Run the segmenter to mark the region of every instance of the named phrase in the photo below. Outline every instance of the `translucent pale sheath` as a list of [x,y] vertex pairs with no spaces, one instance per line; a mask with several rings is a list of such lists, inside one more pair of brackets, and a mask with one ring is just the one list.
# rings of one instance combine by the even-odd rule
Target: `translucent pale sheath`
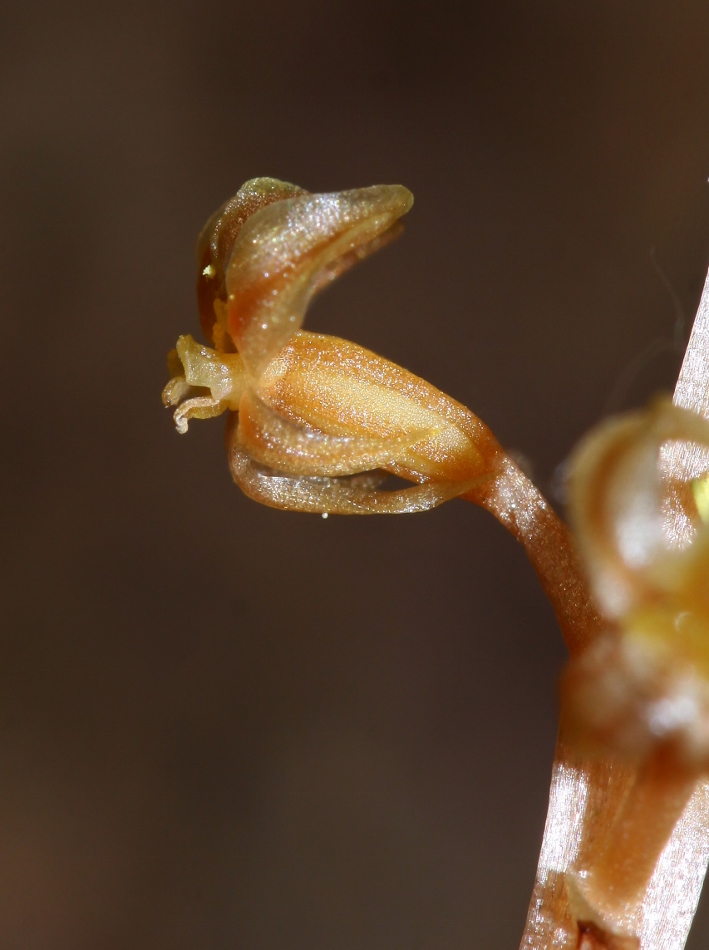
[[[636,775],[633,768],[585,758],[573,752],[562,735],[558,742],[550,792],[550,801],[536,879],[521,950],[577,950],[579,935],[569,907],[565,876],[575,863],[583,867],[583,853],[590,853]],[[683,950],[701,892],[709,856],[709,780],[699,780],[681,819],[664,848],[635,919],[627,923],[639,933],[641,950]],[[708,277],[675,392],[674,403],[709,417],[709,281]],[[672,443],[663,456],[663,468],[670,477],[695,476],[706,470],[706,455],[697,447],[686,443]],[[668,510],[668,528],[680,545],[690,529],[678,505]],[[637,941],[620,941],[615,946],[637,947]]]

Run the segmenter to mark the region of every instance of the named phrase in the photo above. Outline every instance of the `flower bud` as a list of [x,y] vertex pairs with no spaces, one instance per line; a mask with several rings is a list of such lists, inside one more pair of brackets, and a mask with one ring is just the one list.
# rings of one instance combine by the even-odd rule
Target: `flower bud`
[[[693,443],[709,448],[709,422],[694,413],[661,400],[648,410],[604,423],[584,441],[573,462],[571,509],[578,541],[598,603],[608,620],[608,634],[568,668],[563,689],[567,722],[579,738],[601,749],[613,750],[625,757],[645,759],[663,746],[687,769],[709,769],[709,525],[703,522],[691,484],[668,483],[662,472],[663,449],[671,442]],[[694,524],[694,535],[688,546],[681,548],[666,534],[665,503],[669,490],[684,503],[686,517]]]

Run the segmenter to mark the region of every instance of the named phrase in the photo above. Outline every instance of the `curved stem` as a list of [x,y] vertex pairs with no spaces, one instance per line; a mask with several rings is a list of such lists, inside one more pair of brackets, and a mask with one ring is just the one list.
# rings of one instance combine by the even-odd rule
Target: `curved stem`
[[603,622],[594,605],[577,556],[569,530],[540,492],[512,461],[505,456],[501,464],[499,476],[462,496],[486,509],[520,541],[554,610],[567,646],[572,655],[578,653],[593,639]]

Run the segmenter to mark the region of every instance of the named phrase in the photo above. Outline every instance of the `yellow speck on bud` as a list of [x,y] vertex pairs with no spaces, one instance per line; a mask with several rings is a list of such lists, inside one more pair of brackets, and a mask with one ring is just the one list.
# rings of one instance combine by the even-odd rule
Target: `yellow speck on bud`
[[701,518],[704,522],[709,522],[709,475],[693,480],[691,484],[693,497],[699,514]]

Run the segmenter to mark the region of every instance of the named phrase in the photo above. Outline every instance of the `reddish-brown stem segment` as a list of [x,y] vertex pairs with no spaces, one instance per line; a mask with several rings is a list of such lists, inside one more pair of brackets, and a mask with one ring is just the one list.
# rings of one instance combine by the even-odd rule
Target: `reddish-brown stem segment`
[[603,911],[604,921],[595,920],[599,927],[612,920],[616,931],[634,935],[637,929],[637,909],[660,855],[681,816],[694,789],[697,777],[677,769],[676,764],[664,762],[656,756],[638,771],[623,800],[615,819],[603,828],[596,841],[590,870],[575,877],[570,888],[575,915],[578,920],[595,918],[600,907]]
[[508,456],[501,461],[499,476],[462,497],[480,505],[489,511],[521,542],[546,594],[551,602],[569,651],[573,655],[581,651],[597,633],[603,622],[594,605],[582,573],[569,530],[540,492]]

